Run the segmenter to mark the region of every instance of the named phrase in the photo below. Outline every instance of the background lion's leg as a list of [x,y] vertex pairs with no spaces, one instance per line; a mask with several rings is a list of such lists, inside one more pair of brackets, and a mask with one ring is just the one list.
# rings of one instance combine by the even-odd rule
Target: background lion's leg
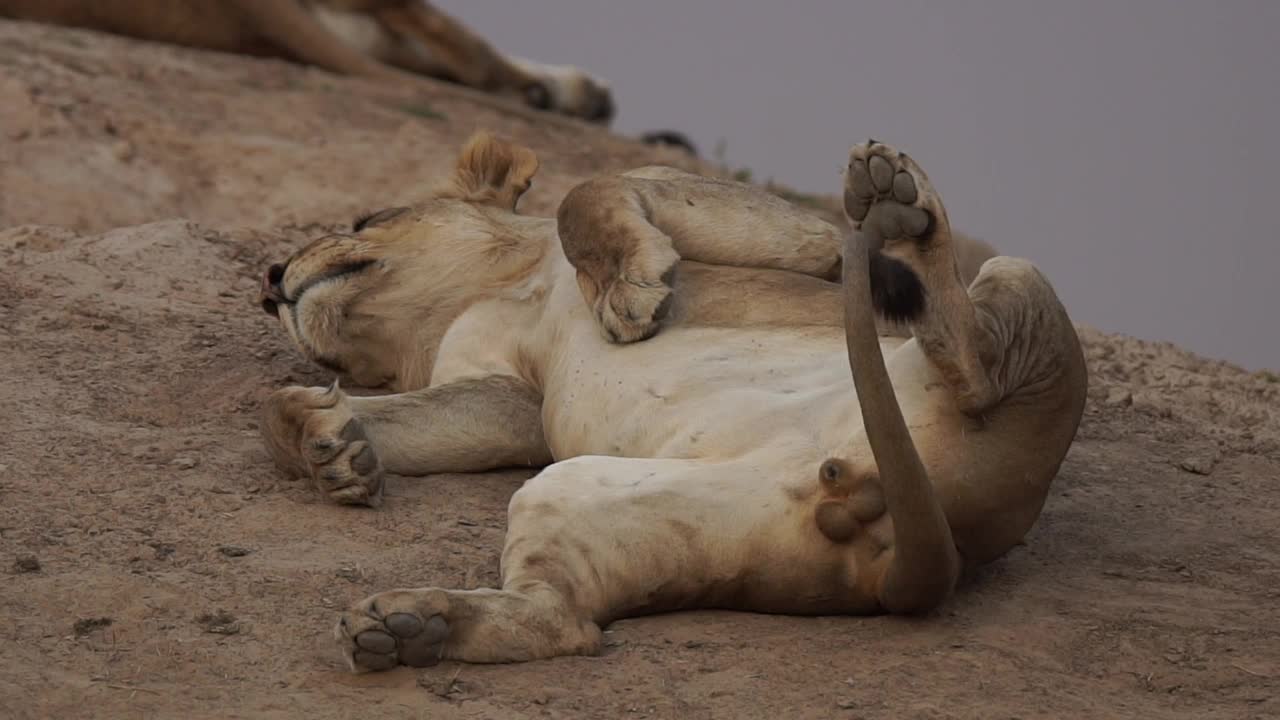
[[576,268],[581,289],[607,336],[612,342],[633,342],[653,335],[669,308],[675,265],[682,259],[709,264],[787,270],[834,280],[839,270],[841,233],[836,227],[755,186],[706,178],[669,168],[645,168],[619,176],[597,178],[577,186],[563,200],[558,212],[560,237],[567,260]]
[[487,92],[520,94],[533,106],[547,108],[550,104],[550,91],[537,79],[501,54],[482,38],[456,19],[423,0],[379,0],[372,13],[394,34],[420,43],[429,51],[431,59],[452,79],[462,84]]
[[413,76],[383,64],[363,54],[326,29],[315,17],[296,0],[239,0],[236,4],[243,15],[250,21],[257,32],[293,56],[295,60],[320,67],[329,71],[352,76],[413,82]]
[[380,493],[382,471],[414,476],[443,472],[477,472],[501,467],[542,466],[552,462],[541,424],[541,399],[536,390],[517,378],[492,375],[401,394],[366,397],[348,396],[336,388],[287,388],[273,393],[264,410],[264,436],[277,464],[285,470],[313,478],[318,487],[339,503],[370,504]]
[[469,27],[425,0],[323,0],[320,16],[325,23],[353,42],[367,46],[367,51],[390,65],[418,74],[451,81],[488,93],[521,99],[526,105],[543,110],[551,110],[597,123],[611,120],[615,110],[608,84],[575,68],[550,65],[505,55]]

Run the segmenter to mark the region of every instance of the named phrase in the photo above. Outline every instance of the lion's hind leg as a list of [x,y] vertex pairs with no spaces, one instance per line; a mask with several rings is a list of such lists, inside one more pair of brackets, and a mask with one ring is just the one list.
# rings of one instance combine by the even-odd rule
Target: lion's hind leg
[[574,611],[565,596],[546,586],[515,590],[480,589],[476,590],[402,589],[378,593],[356,604],[340,617],[334,633],[349,667],[356,672],[383,670],[400,665],[427,667],[447,658],[479,663],[516,662],[565,655],[590,655],[598,652],[603,638],[598,625]]
[[1028,261],[1001,256],[988,259],[967,289],[958,270],[954,241],[943,204],[924,172],[908,155],[875,141],[852,148],[845,188],[845,210],[873,253],[870,265],[872,300],[881,313],[907,322],[922,354],[950,387],[954,409],[938,409],[948,419],[916,433],[932,437],[919,445],[932,467],[946,468],[945,510],[956,544],[969,563],[990,561],[1023,537],[1038,516],[1050,484],[1074,436],[1083,408],[1087,378],[1079,342],[1067,313],[1045,277]]
[[850,562],[849,548],[823,539],[812,522],[812,513],[794,512],[797,503],[817,502],[813,492],[799,498],[778,483],[776,464],[759,462],[624,458],[583,456],[555,464],[524,485],[510,501],[508,534],[502,557],[502,589],[460,591],[439,589],[397,590],[372,596],[345,613],[337,628],[338,642],[355,670],[375,670],[399,664],[427,664],[442,658],[474,662],[504,662],[599,652],[602,626],[623,617],[684,608],[709,607],[809,614],[866,611],[874,608],[874,599],[857,597],[856,562]]
[[943,205],[924,172],[908,155],[884,144],[872,141],[851,149],[844,196],[845,210],[855,229],[864,235],[872,252],[870,265],[872,301],[879,313],[891,320],[909,324],[914,336],[951,387],[963,411],[976,413],[998,401],[985,365],[991,355],[991,337],[978,323],[974,307],[960,279],[950,226]]
[[1078,340],[1064,308],[1044,276],[1028,261],[1001,256],[987,260],[968,289],[962,282],[953,237],[943,203],[922,169],[909,156],[889,146],[872,141],[852,148],[845,190],[845,209],[856,229],[865,235],[874,254],[871,261],[872,300],[880,314],[909,323],[912,334],[954,391],[959,410],[974,417],[1030,385],[1042,384],[1054,377],[1068,373],[1079,358]]

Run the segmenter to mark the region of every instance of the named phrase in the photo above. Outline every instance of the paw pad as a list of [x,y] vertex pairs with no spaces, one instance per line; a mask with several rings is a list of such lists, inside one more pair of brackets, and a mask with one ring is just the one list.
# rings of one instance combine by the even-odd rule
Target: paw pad
[[844,201],[846,212],[857,228],[880,241],[908,238],[922,238],[929,234],[934,218],[926,206],[929,193],[927,182],[908,157],[884,145],[877,144],[856,147],[852,152],[847,176]]
[[450,633],[449,623],[441,616],[435,615],[426,620],[411,612],[392,612],[379,619],[376,606],[371,606],[368,612],[344,616],[339,623],[337,633],[339,640],[344,644],[353,668],[358,671],[383,670],[402,665],[425,667],[435,665],[442,657],[445,643]]
[[383,654],[390,654],[394,652],[396,648],[396,639],[390,634],[377,630],[368,630],[357,635],[355,639],[357,644],[360,648],[374,653]]

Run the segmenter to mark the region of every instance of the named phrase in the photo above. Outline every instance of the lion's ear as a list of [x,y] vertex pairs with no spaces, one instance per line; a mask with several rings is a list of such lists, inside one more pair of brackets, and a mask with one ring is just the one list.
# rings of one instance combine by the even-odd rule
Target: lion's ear
[[529,188],[532,179],[538,168],[538,159],[532,150],[498,138],[484,130],[473,135],[464,147],[457,161],[453,183],[456,194],[462,199],[472,202],[491,204],[513,211],[521,195]]

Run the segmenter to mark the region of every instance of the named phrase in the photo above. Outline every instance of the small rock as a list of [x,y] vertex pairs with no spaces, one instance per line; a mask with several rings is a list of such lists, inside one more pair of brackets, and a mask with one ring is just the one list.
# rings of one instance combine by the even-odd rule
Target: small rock
[[1104,403],[1109,406],[1114,406],[1127,407],[1133,405],[1133,396],[1131,392],[1119,387],[1114,387],[1109,391]]
[[335,571],[335,575],[350,582],[355,583],[362,581],[364,577],[363,573],[358,566],[351,564],[344,564]]
[[847,710],[854,709],[858,708],[858,703],[855,701],[847,699],[843,699],[836,702],[838,708]]
[[113,624],[113,619],[109,617],[99,617],[97,618],[85,618],[77,619],[73,626],[73,633],[78,637],[82,637],[88,635],[96,630],[108,627]]
[[443,683],[436,683],[430,674],[418,676],[417,685],[426,689],[441,698],[457,701],[467,699],[466,690],[463,682],[458,677],[459,672],[455,671],[451,677],[445,679]]
[[233,545],[221,545],[218,549],[221,554],[228,557],[242,557],[252,553],[251,549]]
[[19,574],[34,573],[41,571],[41,564],[35,555],[28,554],[19,556],[15,559],[13,566],[14,572]]
[[196,622],[208,633],[226,635],[234,635],[240,632],[240,625],[234,616],[225,610],[220,609],[213,613],[205,613],[196,618]]
[[128,162],[133,159],[135,152],[135,148],[133,144],[126,140],[120,140],[113,144],[111,149],[114,156],[122,162]]
[[1207,476],[1212,472],[1214,461],[1208,458],[1200,457],[1189,457],[1180,461],[1177,465],[1180,469],[1193,474]]
[[561,700],[571,695],[566,689],[548,687],[532,693],[532,701],[538,705],[547,705],[559,700]]
[[1168,418],[1172,417],[1173,413],[1167,402],[1153,392],[1140,392],[1132,397],[1132,405],[1134,410],[1152,416],[1163,418]]
[[476,522],[466,519],[459,519],[457,522],[458,525],[468,527],[473,527],[478,526]]
[[171,464],[181,470],[187,470],[195,468],[200,463],[196,458],[188,456],[179,456],[172,460]]

